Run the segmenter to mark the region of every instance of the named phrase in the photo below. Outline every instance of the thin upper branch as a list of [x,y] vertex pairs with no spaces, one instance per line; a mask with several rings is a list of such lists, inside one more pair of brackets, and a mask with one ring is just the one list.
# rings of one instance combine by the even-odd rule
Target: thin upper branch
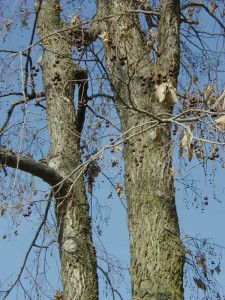
[[212,14],[210,10],[205,4],[198,2],[190,2],[188,3],[187,3],[183,5],[182,4],[181,10],[188,9],[186,8],[193,7],[200,7],[204,8],[205,11],[213,18],[214,18],[221,27],[221,29],[222,27],[224,31],[225,30],[225,26],[223,22],[213,13]]
[[45,93],[44,92],[40,92],[38,93],[30,94],[24,99],[23,99],[16,101],[12,102],[9,109],[8,108],[6,118],[1,128],[0,129],[0,136],[4,133],[7,125],[12,115],[13,111],[16,106],[27,102],[28,101],[33,100],[38,98],[42,98],[45,97]]
[[52,194],[51,194],[48,200],[45,210],[43,218],[41,222],[38,227],[33,239],[31,242],[29,247],[26,253],[25,257],[18,275],[14,282],[11,286],[5,293],[5,295],[3,299],[7,299],[7,297],[14,287],[20,280],[22,274],[24,270],[29,256],[32,249],[35,245],[35,243],[37,240],[41,231],[43,226],[45,223],[47,219],[48,214],[50,207],[52,198]]

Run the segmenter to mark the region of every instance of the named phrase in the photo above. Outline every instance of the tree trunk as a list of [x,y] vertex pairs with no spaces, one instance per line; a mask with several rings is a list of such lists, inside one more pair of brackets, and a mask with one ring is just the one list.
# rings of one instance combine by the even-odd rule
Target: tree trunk
[[39,1],[37,1],[36,9],[39,10],[38,23],[38,34],[43,46],[43,55],[39,62],[42,69],[43,79],[46,97],[46,109],[50,140],[50,159],[48,165],[59,173],[66,180],[61,184],[53,187],[56,201],[55,206],[58,230],[58,239],[61,261],[61,271],[63,286],[63,299],[67,300],[72,299],[98,299],[98,292],[95,251],[92,242],[89,210],[82,176],[78,177],[74,171],[80,164],[79,132],[76,131],[80,124],[77,124],[77,118],[73,101],[74,91],[74,84],[86,79],[86,71],[73,63],[71,56],[71,43],[69,38],[68,31],[60,32],[65,26],[60,19],[57,0],[42,0],[39,8]]
[[[133,300],[154,299],[183,299],[183,290],[182,285],[183,277],[184,250],[180,237],[175,202],[171,163],[172,148],[170,138],[170,125],[165,121],[166,117],[172,113],[171,104],[171,93],[160,104],[156,91],[157,87],[164,82],[174,91],[176,87],[176,80],[179,69],[179,55],[180,51],[179,40],[179,1],[175,0],[162,1],[159,14],[160,18],[158,30],[158,52],[153,62],[150,59],[146,41],[141,30],[137,13],[125,12],[136,8],[132,1],[111,1],[97,0],[98,17],[104,17],[108,14],[115,16],[104,20],[101,24],[102,32],[100,36],[104,44],[109,76],[112,88],[116,98],[116,104],[121,122],[122,132],[127,140],[124,147],[124,155],[126,176],[125,183],[127,202],[127,210],[130,241],[132,290]],[[133,138],[127,138],[133,134]]]

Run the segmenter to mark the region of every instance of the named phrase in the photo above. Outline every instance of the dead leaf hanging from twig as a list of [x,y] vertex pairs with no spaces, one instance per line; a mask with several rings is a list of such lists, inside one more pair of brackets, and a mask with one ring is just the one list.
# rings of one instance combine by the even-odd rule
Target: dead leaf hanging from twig
[[192,143],[193,137],[191,129],[192,128],[188,125],[186,128],[186,129],[181,139],[181,145],[185,150],[189,160],[190,162],[193,156],[193,147]]
[[215,122],[219,125],[221,125],[224,129],[225,127],[225,115],[223,116],[222,116],[216,119]]
[[174,105],[174,104],[178,102],[178,101],[175,88],[172,83],[168,81],[169,82],[165,82],[158,84],[160,85],[156,84],[155,86],[156,92],[156,96],[157,94],[160,103],[163,102],[168,106]]

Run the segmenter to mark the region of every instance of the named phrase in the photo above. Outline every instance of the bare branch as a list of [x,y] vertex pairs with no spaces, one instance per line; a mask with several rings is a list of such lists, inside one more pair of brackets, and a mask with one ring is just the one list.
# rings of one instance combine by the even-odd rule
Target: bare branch
[[196,7],[200,7],[204,8],[205,11],[213,18],[214,18],[221,27],[221,29],[222,27],[224,31],[225,29],[225,25],[223,23],[215,14],[211,13],[210,9],[204,4],[199,2],[191,2],[184,4],[181,8],[181,10],[187,9],[187,8],[195,6]]
[[115,99],[115,97],[111,95],[102,93],[96,93],[98,94],[93,94],[87,98],[89,99],[87,100],[91,100],[95,98],[102,97],[111,99],[114,103]]
[[22,99],[11,103],[9,110],[8,108],[6,119],[2,126],[0,130],[0,137],[4,132],[6,127],[10,119],[14,109],[16,106],[27,102],[28,101],[39,98],[41,98],[45,97],[45,93],[43,92],[38,92],[40,93],[36,93],[28,95],[27,96],[25,99]]
[[0,161],[2,164],[12,168],[17,168],[21,170],[31,174],[40,178],[44,181],[53,186],[57,185],[59,182],[63,180],[62,176],[54,170],[46,165],[37,161],[32,158],[20,155],[11,151],[6,147],[2,146],[0,146]]
[[0,93],[0,98],[11,96],[13,95],[14,96],[23,96],[23,93],[19,92],[7,92],[5,93]]
[[[27,53],[27,57],[25,65],[25,76],[24,89],[25,87],[24,93],[27,94],[28,75],[28,67],[29,61],[31,65],[32,63],[32,61],[30,57],[31,49],[32,48],[29,48]],[[40,4],[35,13],[35,17],[31,34],[29,45],[31,45],[33,42],[35,35],[35,34],[37,23],[38,14],[39,14],[41,7],[41,2],[40,0]],[[33,77],[31,74],[31,84],[33,92],[34,90],[34,86]]]
[[115,300],[114,289],[110,279],[107,273],[108,272],[106,272],[98,265],[97,267],[104,275],[110,287],[112,295],[112,299]]
[[6,292],[5,290],[5,295],[3,299],[7,299],[7,297],[14,287],[18,282],[19,281],[27,262],[27,260],[31,251],[37,240],[42,228],[45,223],[47,219],[48,213],[50,206],[52,198],[52,193],[49,197],[45,210],[44,215],[40,224],[38,228],[32,241],[31,242],[29,247],[26,253],[25,257],[18,275],[14,282],[11,286]]

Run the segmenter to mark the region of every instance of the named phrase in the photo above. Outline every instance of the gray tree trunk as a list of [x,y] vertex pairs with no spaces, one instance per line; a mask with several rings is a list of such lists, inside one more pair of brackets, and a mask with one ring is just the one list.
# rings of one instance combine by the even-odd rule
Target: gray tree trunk
[[61,271],[63,286],[63,299],[67,300],[98,299],[98,292],[95,251],[92,242],[89,210],[82,176],[78,177],[74,171],[80,164],[79,132],[77,132],[77,119],[73,102],[74,90],[74,84],[83,79],[85,80],[86,72],[73,63],[70,50],[71,46],[68,36],[68,32],[58,32],[64,29],[64,26],[60,19],[57,9],[58,0],[43,0],[39,6],[39,2],[37,1],[36,9],[39,10],[38,23],[38,34],[43,46],[43,54],[39,63],[42,69],[46,100],[47,109],[46,109],[50,140],[50,155],[49,166],[55,170],[64,178],[65,182],[53,187],[56,201],[55,208],[58,230],[58,239],[61,261]]
[[166,99],[161,105],[155,91],[155,85],[161,81],[169,82],[175,89],[177,75],[179,71],[179,56],[180,52],[179,37],[179,24],[180,20],[179,1],[175,0],[161,1],[158,35],[158,55],[156,64],[150,61],[147,45],[140,28],[139,20],[137,14],[124,12],[135,8],[131,1],[112,1],[98,0],[98,17],[104,17],[109,14],[115,16],[109,19],[105,18],[101,25],[102,32],[101,36],[105,49],[108,71],[111,84],[116,100],[116,106],[120,117],[123,134],[127,137],[131,134],[136,135],[125,144],[124,155],[126,176],[125,183],[128,211],[127,210],[130,241],[132,290],[133,300],[154,299],[183,299],[183,273],[184,251],[180,236],[175,203],[173,182],[171,166],[171,154],[170,128],[169,124],[162,122],[163,117],[172,113],[170,99]]

